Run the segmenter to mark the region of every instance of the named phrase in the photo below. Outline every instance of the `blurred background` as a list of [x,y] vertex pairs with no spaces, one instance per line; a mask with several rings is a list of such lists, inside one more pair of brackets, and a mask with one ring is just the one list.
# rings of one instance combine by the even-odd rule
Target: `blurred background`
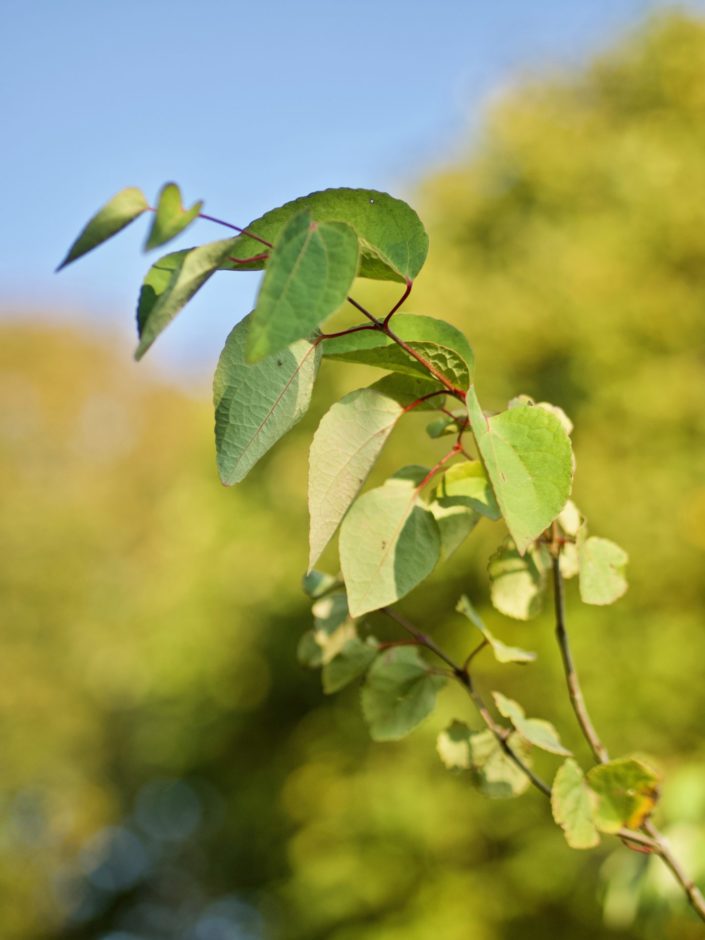
[[[482,402],[497,410],[518,391],[560,404],[575,421],[576,497],[594,532],[619,541],[630,553],[630,593],[614,607],[583,609],[569,590],[570,628],[591,711],[611,751],[646,754],[666,775],[659,818],[691,870],[705,881],[705,684],[705,72],[705,4],[615,2],[378,3],[362,0],[350,9],[306,0],[299,4],[123,2],[119,5],[5,1],[0,12],[3,214],[0,260],[0,936],[4,940],[503,940],[558,937],[688,940],[701,932],[665,871],[610,841],[590,854],[569,851],[538,795],[492,803],[439,765],[434,736],[453,717],[472,720],[462,699],[445,692],[439,712],[403,743],[372,745],[361,720],[357,688],[324,699],[318,677],[297,665],[296,647],[311,618],[299,585],[306,562],[306,451],[313,428],[333,398],[376,377],[371,370],[324,365],[311,413],[241,487],[224,491],[215,473],[208,383],[226,332],[250,308],[258,276],[222,274],[206,287],[138,367],[131,358],[134,301],[146,266],[141,222],[57,278],[51,273],[84,222],[116,189],[138,184],[153,198],[162,181],[174,179],[213,214],[241,224],[288,199],[331,184],[382,188],[411,201],[429,229],[432,250],[406,309],[436,315],[463,327],[475,349]],[[482,664],[480,684],[503,689],[554,721],[579,758],[587,757],[567,709],[550,616],[519,625],[486,611],[498,635],[539,652],[537,665],[510,676]],[[452,607],[462,591],[486,608],[486,560],[502,533],[485,522],[456,556],[401,605],[453,650],[472,641]],[[411,417],[390,443],[377,477],[431,456],[422,418]],[[391,294],[363,283],[355,294],[382,311]],[[221,237],[203,221],[197,239]]]

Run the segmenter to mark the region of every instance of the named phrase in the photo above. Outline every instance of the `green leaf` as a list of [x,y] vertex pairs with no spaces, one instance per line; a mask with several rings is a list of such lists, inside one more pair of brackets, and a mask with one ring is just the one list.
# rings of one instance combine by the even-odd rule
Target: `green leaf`
[[467,403],[472,431],[506,523],[519,552],[523,554],[532,541],[537,538],[561,511],[569,496],[572,480],[572,454],[570,440],[559,420],[552,414],[541,408],[523,405],[508,410],[490,418],[485,417],[473,387],[468,390]]
[[396,740],[405,736],[433,711],[438,691],[445,685],[446,679],[442,676],[432,674],[416,648],[410,647],[395,647],[384,652],[378,656],[369,671],[362,693],[363,714],[369,726],[371,737],[376,741]]
[[435,518],[439,529],[441,544],[440,554],[443,560],[447,560],[460,546],[473,530],[481,518],[480,514],[464,505],[460,505],[451,500],[441,499],[432,499],[428,504],[428,508]]
[[331,407],[321,420],[312,442],[309,458],[310,568],[314,565],[360,490],[391,432],[404,411],[397,400],[381,393],[374,386],[352,392]]
[[291,219],[281,233],[270,255],[254,309],[248,340],[248,359],[253,362],[279,351],[297,340],[305,338],[344,303],[357,271],[359,250],[357,237],[352,227],[340,222],[315,222],[308,212],[302,212]]
[[140,189],[131,187],[122,190],[113,197],[91,218],[72,245],[66,256],[57,269],[60,270],[116,234],[149,209],[149,204]]
[[[397,313],[392,322],[394,333],[429,362],[447,379],[458,388],[467,389],[472,379],[474,360],[473,352],[463,334],[452,325],[428,316]],[[403,373],[428,375],[426,369],[388,336],[376,330],[365,330],[326,340],[323,344],[323,356],[329,359],[356,362]]]
[[625,576],[625,570],[628,559],[627,553],[617,544],[607,539],[596,537],[590,537],[578,541],[578,554],[580,594],[582,602],[595,605],[609,605],[624,595],[628,586]]
[[329,592],[336,586],[340,584],[339,579],[327,573],[316,570],[311,570],[302,577],[302,587],[304,592],[312,599],[316,599]]
[[171,240],[181,233],[193,220],[197,218],[203,206],[203,201],[198,201],[188,210],[184,210],[180,189],[176,183],[167,183],[161,189],[153,221],[145,246],[146,251],[160,246]]
[[528,620],[540,613],[543,606],[547,580],[548,554],[544,546],[532,546],[522,557],[518,552],[512,540],[508,538],[490,558],[488,564],[492,604],[499,611],[507,616],[521,620]]
[[326,664],[339,654],[346,644],[357,637],[355,623],[349,615],[346,594],[338,592],[321,598],[313,604],[314,627],[302,636],[298,648],[298,658],[300,663],[310,668],[317,668]]
[[[283,229],[292,217],[307,210],[315,220],[321,222],[337,221],[346,223],[354,229],[360,241],[361,255],[359,277],[399,281],[414,280],[423,265],[428,251],[428,238],[416,212],[405,203],[385,193],[372,190],[340,188],[316,192],[288,203],[267,213],[247,226],[246,231],[257,235],[267,242],[276,243]],[[260,254],[263,247],[262,243],[243,234],[238,240],[234,256],[245,259]],[[265,266],[264,260],[242,265],[226,265],[233,270],[258,270]]]
[[593,819],[595,796],[588,786],[581,768],[573,759],[567,759],[558,770],[552,786],[551,799],[552,813],[557,824],[563,829],[568,846],[575,849],[586,849],[594,847],[599,844],[600,838]]
[[440,556],[440,536],[438,526],[432,514],[419,501],[418,492],[410,481],[392,480],[364,494],[352,505],[342,524],[339,543],[341,564],[352,614],[356,617],[394,602],[412,590],[433,570]]
[[195,248],[172,253],[159,259],[149,270],[143,282],[138,303],[137,320],[140,341],[135,352],[135,359],[140,360],[158,336],[218,268],[224,257],[230,254],[233,238],[209,243]]
[[454,416],[448,415],[444,415],[435,419],[428,424],[426,428],[426,433],[432,439],[436,439],[445,436],[449,436],[453,434],[457,435],[460,429],[458,419]]
[[507,645],[496,638],[485,624],[474,607],[466,596],[462,596],[455,609],[473,623],[480,632],[492,650],[497,661],[501,663],[510,663],[525,664],[536,660],[536,653],[519,648]]
[[471,732],[468,726],[463,722],[455,720],[445,730],[440,733],[437,739],[437,751],[442,762],[446,768],[456,770],[469,770],[471,766],[470,738]]
[[571,756],[571,752],[562,745],[557,732],[551,723],[541,719],[526,718],[523,708],[516,702],[497,692],[492,693],[496,705],[500,713],[512,723],[518,733],[527,741],[537,747],[548,752],[564,756]]
[[[437,749],[440,757],[445,766],[450,769],[471,771],[476,786],[490,798],[501,799],[516,797],[526,791],[530,784],[529,778],[506,753],[491,731],[474,732],[464,723],[456,720],[438,736]],[[528,744],[515,734],[511,734],[507,742],[515,754],[528,765],[530,761]]]
[[371,637],[364,641],[355,636],[347,641],[338,654],[323,665],[322,677],[323,689],[326,694],[335,693],[365,673],[379,653],[377,641]]
[[241,481],[260,458],[289,430],[302,418],[309,406],[320,359],[319,348],[305,340],[298,341],[289,348],[256,364],[249,364],[245,358],[246,336],[249,325],[249,316],[236,326],[229,335],[219,361],[214,380],[215,426],[217,461],[222,482],[228,486]]
[[642,762],[632,758],[615,759],[596,766],[588,770],[587,779],[590,786],[599,797],[595,818],[597,828],[606,833],[614,833],[624,826],[631,829],[638,829],[650,815],[657,801],[659,778],[655,772]]
[[436,498],[446,500],[448,505],[463,505],[492,520],[498,520],[501,515],[493,490],[482,463],[476,460],[462,462],[451,465],[442,476],[436,488]]

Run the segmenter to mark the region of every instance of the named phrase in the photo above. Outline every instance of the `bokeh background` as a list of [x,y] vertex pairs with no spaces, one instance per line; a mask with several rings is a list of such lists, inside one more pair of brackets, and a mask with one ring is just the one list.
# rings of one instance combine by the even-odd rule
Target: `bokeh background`
[[[569,591],[570,626],[591,710],[612,751],[646,754],[666,775],[659,818],[693,872],[705,881],[705,629],[705,7],[641,2],[433,3],[286,4],[25,2],[6,0],[0,13],[3,211],[0,281],[0,936],[5,940],[508,940],[549,937],[689,940],[701,932],[664,871],[613,842],[590,854],[569,851],[538,795],[492,803],[440,766],[434,737],[450,717],[468,718],[464,700],[445,692],[439,712],[403,743],[372,745],[364,728],[355,687],[330,700],[296,660],[296,646],[311,617],[298,585],[306,562],[306,452],[311,433],[332,398],[373,378],[368,370],[324,366],[311,414],[237,490],[221,488],[214,467],[208,381],[226,332],[250,307],[258,277],[224,274],[206,287],[138,368],[130,357],[134,301],[145,268],[140,224],[57,278],[51,273],[85,219],[115,190],[132,183],[152,194],[170,177],[214,214],[242,223],[284,200],[330,184],[386,188],[414,203],[430,231],[432,248],[407,309],[437,315],[463,327],[475,349],[482,401],[498,409],[517,391],[559,403],[575,421],[576,497],[596,532],[621,542],[631,555],[629,594],[613,608],[585,610]],[[487,611],[489,623],[502,637],[539,651],[537,666],[507,676],[483,664],[482,687],[501,687],[555,722],[580,757],[587,757],[566,707],[550,617],[519,625]],[[502,532],[484,523],[457,556],[401,605],[454,650],[466,649],[470,638],[452,608],[462,591],[486,607],[485,563]],[[392,439],[377,477],[431,455],[420,417]],[[389,292],[363,283],[357,295],[384,310]],[[202,222],[203,240],[220,233]]]

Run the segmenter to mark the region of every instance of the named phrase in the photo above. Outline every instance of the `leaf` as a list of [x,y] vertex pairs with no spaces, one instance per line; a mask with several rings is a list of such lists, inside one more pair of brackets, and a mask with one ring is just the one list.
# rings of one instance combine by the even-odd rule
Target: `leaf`
[[459,425],[458,420],[455,416],[444,415],[435,419],[428,424],[426,428],[426,433],[431,439],[435,439],[453,434],[458,434],[459,430]]
[[352,392],[331,407],[321,420],[312,442],[309,458],[309,480],[310,548],[309,567],[313,566],[331,538],[360,490],[384,445],[404,410],[396,399],[384,394],[373,386]]
[[507,645],[496,638],[486,626],[476,610],[467,597],[463,595],[456,605],[456,610],[473,623],[491,648],[497,661],[501,663],[511,663],[524,664],[535,661],[536,653]]
[[280,234],[270,255],[252,316],[247,349],[249,361],[255,362],[288,346],[297,340],[305,338],[344,303],[357,271],[359,250],[357,236],[351,227],[341,222],[315,222],[308,212],[302,212],[292,218]]
[[536,539],[561,511],[569,496],[572,480],[572,452],[569,438],[558,419],[544,409],[522,404],[490,418],[485,417],[473,387],[468,390],[467,403],[472,431],[506,523],[520,554]]
[[419,503],[418,492],[411,483],[392,479],[382,486],[365,493],[352,505],[342,524],[339,543],[341,565],[348,595],[351,612],[356,617],[394,602],[411,591],[433,570],[440,556],[440,536],[438,526],[431,512]]
[[314,603],[312,610],[314,617],[314,627],[302,636],[298,648],[297,654],[300,663],[310,668],[317,668],[326,664],[339,654],[348,642],[357,637],[355,624],[349,614],[346,595],[341,592],[325,596]]
[[248,364],[245,359],[246,335],[249,324],[249,316],[231,331],[220,357],[214,381],[215,427],[218,470],[223,483],[229,485],[239,482],[268,450],[303,417],[309,406],[320,359],[319,348],[305,340],[298,341],[289,348],[256,364]]
[[526,718],[523,708],[516,702],[497,692],[492,693],[496,705],[500,713],[512,723],[518,733],[527,741],[537,747],[548,752],[564,756],[571,756],[571,752],[562,745],[557,732],[551,723],[542,719]]
[[181,233],[193,220],[197,218],[203,206],[203,201],[198,201],[188,210],[184,210],[180,189],[176,183],[167,183],[161,189],[153,221],[145,246],[146,251],[160,246],[171,240]]
[[149,270],[144,280],[138,301],[137,320],[140,341],[135,352],[135,359],[140,360],[157,337],[204,284],[216,272],[224,257],[230,254],[233,238],[209,243],[195,248],[172,253],[159,259]]
[[140,189],[131,187],[122,190],[110,199],[88,222],[72,245],[67,254],[56,270],[59,271],[69,264],[90,251],[120,231],[150,208],[144,195]]
[[619,545],[607,539],[595,537],[579,540],[578,546],[579,582],[581,599],[585,603],[596,605],[609,605],[624,595],[628,587],[624,572],[628,561],[628,555]]
[[441,559],[446,560],[454,553],[473,530],[481,518],[480,514],[466,506],[457,504],[452,500],[441,499],[432,499],[428,504],[428,508],[433,515],[438,525],[441,543]]
[[600,838],[593,819],[595,796],[588,786],[581,768],[573,759],[567,759],[558,770],[553,783],[551,795],[551,804],[553,816],[557,824],[563,829],[568,846],[575,849],[589,849],[599,844]]
[[498,520],[501,515],[493,490],[482,463],[476,460],[452,464],[444,473],[436,488],[436,498],[449,501],[446,505],[464,505],[471,509],[492,520]]
[[338,578],[324,572],[316,570],[311,570],[302,577],[302,586],[303,590],[310,598],[315,599],[327,593],[340,583]]
[[440,733],[437,739],[437,751],[444,766],[449,769],[464,770],[469,770],[471,765],[470,736],[471,732],[468,726],[463,722],[455,720],[445,730]]
[[[321,222],[345,222],[354,229],[360,241],[361,255],[358,277],[402,281],[414,279],[423,265],[428,251],[428,237],[415,211],[405,203],[385,193],[372,190],[341,188],[316,192],[288,203],[267,213],[247,226],[246,231],[257,235],[267,242],[276,243],[282,230],[293,216],[307,210],[315,220]],[[239,236],[234,256],[245,259],[262,253],[263,244],[245,234]],[[260,270],[266,265],[263,259],[244,265],[225,265],[232,270]]]
[[521,620],[528,620],[540,613],[543,606],[547,577],[548,556],[544,546],[533,546],[522,557],[518,552],[512,540],[508,538],[489,559],[488,566],[492,604],[499,611],[507,616]]
[[[471,770],[474,782],[483,793],[493,799],[503,799],[516,797],[526,791],[530,784],[529,778],[513,760],[508,756],[491,731],[474,732],[463,722],[453,721],[449,727],[438,736],[437,749],[442,761],[448,769]],[[514,733],[508,739],[507,743],[515,754],[526,764],[530,764],[529,745]]]
[[337,692],[365,673],[375,659],[379,652],[377,641],[373,637],[363,641],[356,636],[347,641],[338,654],[324,664],[322,674],[323,689],[325,693],[330,694]]
[[442,676],[432,674],[416,648],[410,647],[395,647],[380,654],[370,668],[362,693],[363,714],[369,726],[371,737],[378,741],[396,740],[405,736],[433,711],[438,691],[445,685],[446,679]]
[[597,828],[606,833],[614,833],[624,826],[631,829],[638,829],[652,812],[659,796],[658,789],[659,779],[657,774],[642,762],[632,758],[622,758],[595,766],[588,771],[587,778],[589,785],[599,798],[595,818]]
[[[467,389],[472,379],[474,360],[473,352],[463,334],[453,326],[441,320],[426,316],[398,313],[392,322],[394,333],[429,362],[447,379],[458,388]],[[323,344],[323,358],[361,363],[403,373],[428,375],[427,370],[387,335],[376,330],[365,330],[326,340]]]

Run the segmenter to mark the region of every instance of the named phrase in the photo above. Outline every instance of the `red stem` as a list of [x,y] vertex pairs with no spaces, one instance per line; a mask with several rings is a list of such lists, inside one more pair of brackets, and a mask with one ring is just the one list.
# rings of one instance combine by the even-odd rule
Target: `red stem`
[[238,232],[263,244],[269,248],[273,248],[273,244],[267,241],[256,234],[220,219],[203,213],[199,213],[199,218],[227,227]]
[[387,327],[393,316],[406,300],[411,292],[413,285],[412,280],[407,277],[406,280],[406,287],[402,296],[389,312],[386,316],[383,322],[383,326]]
[[461,447],[456,443],[452,449],[443,457],[438,462],[428,473],[426,476],[416,488],[417,492],[424,488],[430,481],[444,466],[444,465],[461,451]]

